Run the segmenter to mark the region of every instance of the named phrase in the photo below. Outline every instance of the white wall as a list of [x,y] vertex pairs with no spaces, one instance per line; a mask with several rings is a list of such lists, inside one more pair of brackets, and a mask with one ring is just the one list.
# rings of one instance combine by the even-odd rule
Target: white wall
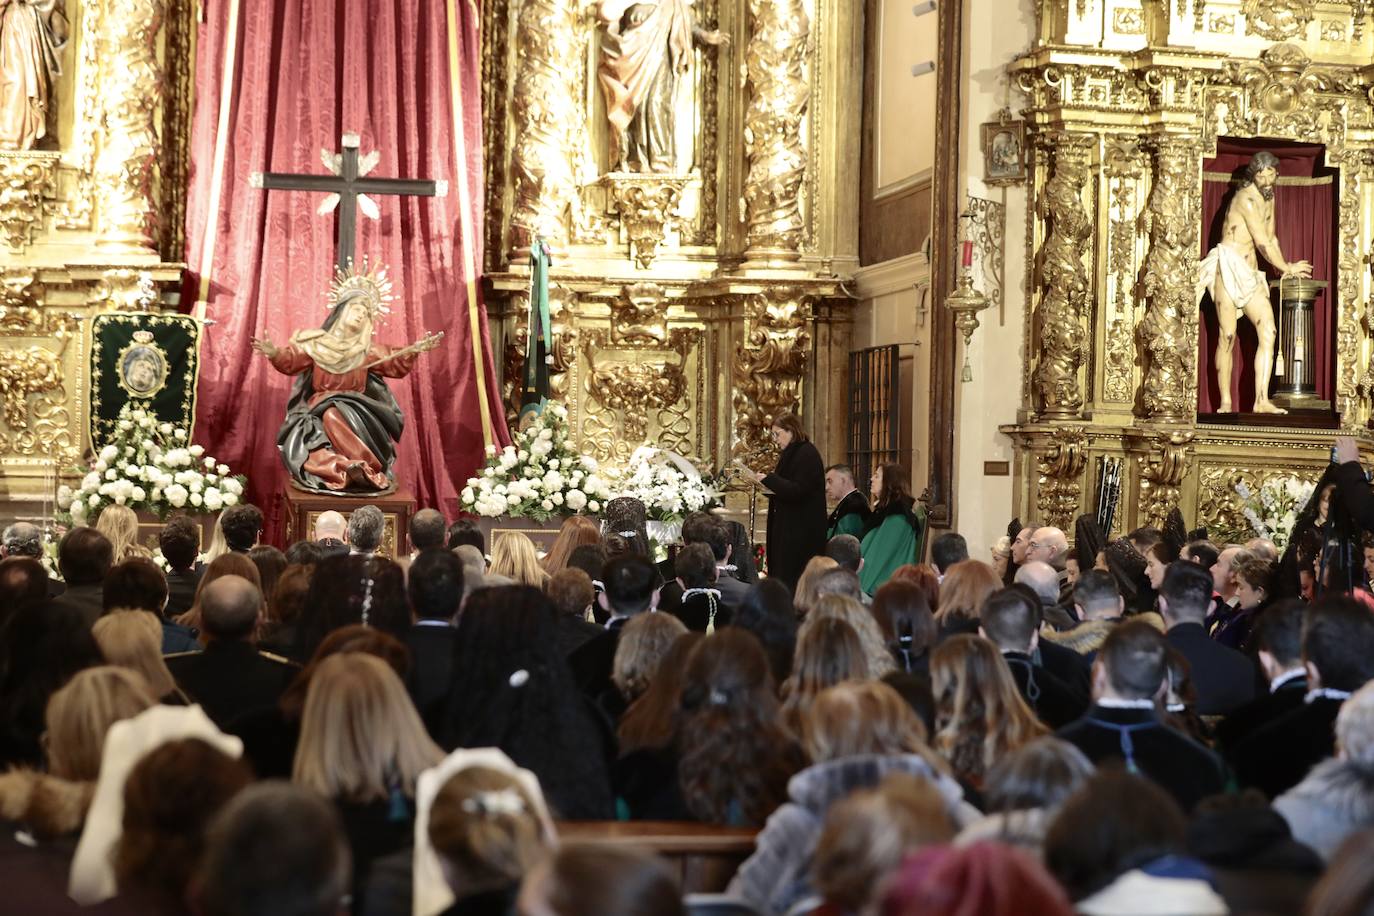
[[[1035,36],[1034,0],[964,0],[964,31],[960,171],[969,194],[1006,203],[1004,296],[1005,319],[994,305],[982,313],[969,353],[973,374],[971,383],[955,382],[955,529],[968,538],[971,558],[987,559],[989,546],[1003,533],[1012,514],[1013,478],[984,476],[984,461],[1013,461],[1011,440],[997,431],[999,425],[1014,422],[1020,402],[1025,360],[1023,349],[1027,271],[1025,246],[1026,194],[1025,187],[987,188],[982,184],[981,123],[997,119],[998,112],[1009,103],[1014,115],[1020,103],[1020,94],[1007,88],[1005,70],[1007,63],[1030,46]],[[955,372],[961,371],[963,344],[959,336]]]
[[935,78],[933,73],[912,77],[910,68],[915,64],[936,59],[938,15],[932,12],[919,17],[912,14],[913,0],[879,0],[876,49],[878,56],[875,68],[876,126],[873,186],[878,196],[901,187],[915,177],[932,169],[934,162]]

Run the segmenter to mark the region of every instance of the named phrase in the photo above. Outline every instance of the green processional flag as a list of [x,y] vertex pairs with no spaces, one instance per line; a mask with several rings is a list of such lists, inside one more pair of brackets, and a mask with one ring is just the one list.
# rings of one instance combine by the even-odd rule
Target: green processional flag
[[551,327],[548,282],[548,275],[551,259],[548,247],[542,239],[536,239],[531,251],[531,281],[529,298],[528,337],[524,368],[520,416],[522,420],[529,414],[539,416],[549,399],[550,390],[549,371]]
[[195,403],[199,366],[200,324],[188,315],[130,312],[98,315],[92,321],[90,437],[94,448],[101,448],[111,434],[121,409],[128,404],[153,412],[161,422],[169,422],[191,432],[195,417]]

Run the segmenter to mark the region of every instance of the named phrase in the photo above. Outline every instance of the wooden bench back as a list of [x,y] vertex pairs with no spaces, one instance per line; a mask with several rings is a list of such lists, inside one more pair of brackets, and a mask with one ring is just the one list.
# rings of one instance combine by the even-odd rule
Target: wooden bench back
[[679,877],[684,893],[718,893],[724,890],[738,868],[754,852],[756,831],[750,828],[731,828],[687,822],[637,821],[566,821],[556,825],[562,841],[626,847],[651,850],[669,863]]

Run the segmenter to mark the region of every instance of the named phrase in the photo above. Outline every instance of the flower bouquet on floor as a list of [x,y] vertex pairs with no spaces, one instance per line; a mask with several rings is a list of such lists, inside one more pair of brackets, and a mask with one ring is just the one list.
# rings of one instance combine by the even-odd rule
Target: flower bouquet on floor
[[477,476],[469,479],[461,494],[461,505],[464,510],[483,517],[521,517],[543,522],[551,518],[584,512],[599,513],[610,493],[595,460],[577,451],[570,442],[566,407],[550,403],[526,428],[518,433],[513,444],[498,452],[494,446],[488,447],[486,463]]
[[206,454],[202,446],[190,443],[187,430],[159,420],[150,412],[125,404],[118,416],[113,437],[98,453],[78,488],[59,487],[56,505],[64,514],[58,521],[84,526],[107,505],[122,505],[164,517],[173,510],[213,513],[237,504],[245,491],[246,477],[232,474],[229,467]]
[[1275,476],[1267,479],[1254,491],[1243,482],[1236,482],[1235,490],[1242,500],[1242,512],[1256,536],[1272,540],[1281,552],[1286,545],[1299,514],[1311,498],[1315,488],[1315,482],[1292,476]]
[[635,450],[625,468],[609,474],[609,487],[614,497],[635,497],[645,505],[647,518],[656,530],[650,533],[659,541],[669,544],[680,540],[682,520],[690,513],[709,510],[721,504],[722,492],[710,476],[706,475],[688,459],[672,451],[645,445]]

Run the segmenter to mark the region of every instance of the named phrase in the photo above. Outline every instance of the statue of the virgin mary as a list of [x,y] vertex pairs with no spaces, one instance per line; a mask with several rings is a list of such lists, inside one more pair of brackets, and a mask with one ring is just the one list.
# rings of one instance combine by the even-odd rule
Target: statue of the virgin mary
[[370,275],[365,266],[362,273],[341,270],[330,291],[331,311],[321,328],[296,331],[286,346],[277,347],[268,339],[254,339],[253,348],[267,357],[278,372],[297,375],[278,438],[279,453],[297,488],[313,492],[374,494],[391,491],[395,486],[392,468],[404,423],[403,413],[383,378],[402,378],[411,371],[420,353],[436,348],[444,334],[429,334],[413,345],[397,349],[373,342],[374,325],[380,316],[389,312],[390,284],[383,269]]

